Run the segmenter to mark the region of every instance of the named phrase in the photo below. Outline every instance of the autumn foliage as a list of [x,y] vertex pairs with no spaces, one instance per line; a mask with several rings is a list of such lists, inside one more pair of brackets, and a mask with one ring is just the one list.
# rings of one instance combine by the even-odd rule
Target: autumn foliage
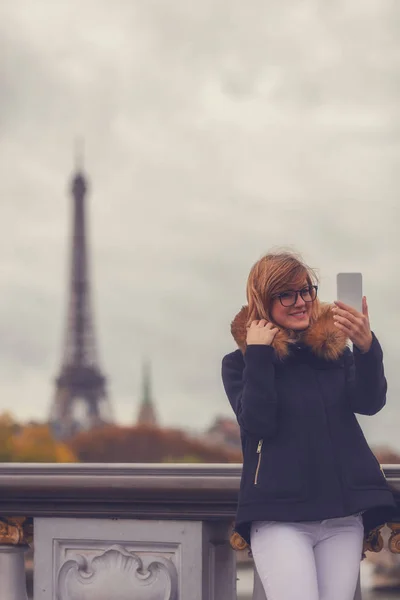
[[19,425],[9,414],[2,414],[0,418],[0,462],[84,462],[127,463],[225,463],[242,462],[241,453],[188,436],[183,431],[146,426],[129,427],[107,426],[80,433],[69,440],[61,442],[54,439],[48,426],[44,424]]
[[8,462],[12,460],[13,450],[13,437],[16,430],[15,424],[12,418],[9,414],[0,415],[0,462]]
[[76,458],[72,451],[66,444],[58,442],[54,439],[47,425],[39,424],[31,424],[24,426],[17,424],[8,413],[0,416],[0,462],[54,462],[58,463],[71,462],[76,462]]
[[79,434],[69,441],[69,446],[80,462],[137,463],[188,462],[222,463],[242,462],[241,453],[227,450],[222,447],[209,445],[197,439],[189,438],[183,431],[144,426],[126,427],[108,426]]

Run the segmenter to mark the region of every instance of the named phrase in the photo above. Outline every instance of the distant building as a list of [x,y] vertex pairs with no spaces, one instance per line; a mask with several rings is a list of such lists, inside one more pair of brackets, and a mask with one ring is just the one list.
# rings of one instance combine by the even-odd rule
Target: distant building
[[142,390],[141,401],[137,421],[137,425],[142,425],[156,427],[158,426],[154,402],[152,396],[151,375],[150,364],[146,361],[143,365],[142,376]]
[[221,417],[217,417],[213,425],[209,428],[204,437],[204,440],[210,443],[223,446],[228,449],[235,450],[241,450],[240,430],[236,419],[227,417]]

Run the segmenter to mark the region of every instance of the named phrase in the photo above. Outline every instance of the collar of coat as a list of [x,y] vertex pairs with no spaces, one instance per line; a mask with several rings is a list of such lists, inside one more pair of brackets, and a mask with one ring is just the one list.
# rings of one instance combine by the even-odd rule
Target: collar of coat
[[[331,310],[331,305],[325,304],[319,304],[319,310],[316,318],[304,332],[299,341],[309,347],[314,354],[321,358],[332,361],[338,359],[343,353],[347,345],[348,341],[346,337],[334,324],[333,316]],[[246,348],[246,344],[248,307],[244,305],[231,324],[231,333],[241,351],[244,352]],[[281,330],[275,336],[272,345],[278,357],[282,360],[290,354],[290,348],[291,344],[288,330]]]

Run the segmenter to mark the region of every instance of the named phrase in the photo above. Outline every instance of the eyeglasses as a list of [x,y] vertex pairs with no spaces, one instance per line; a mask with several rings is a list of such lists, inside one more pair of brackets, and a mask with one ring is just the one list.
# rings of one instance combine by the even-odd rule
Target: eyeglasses
[[292,290],[286,291],[276,295],[275,297],[279,298],[281,304],[285,307],[289,307],[295,305],[297,301],[299,294],[304,302],[312,302],[316,300],[318,290],[318,286],[312,285],[313,286],[308,286],[296,291]]

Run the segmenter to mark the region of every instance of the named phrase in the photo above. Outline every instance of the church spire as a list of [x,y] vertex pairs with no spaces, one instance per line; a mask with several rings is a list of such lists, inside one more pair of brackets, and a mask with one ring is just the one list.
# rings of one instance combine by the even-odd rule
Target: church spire
[[142,368],[142,388],[141,401],[137,423],[139,425],[153,426],[153,427],[157,426],[157,420],[152,396],[151,373],[150,362],[144,361]]

